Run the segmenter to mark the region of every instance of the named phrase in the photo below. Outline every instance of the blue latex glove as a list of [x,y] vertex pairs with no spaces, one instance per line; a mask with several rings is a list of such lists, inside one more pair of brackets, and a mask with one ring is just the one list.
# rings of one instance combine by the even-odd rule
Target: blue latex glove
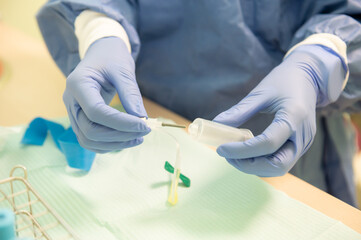
[[[135,64],[133,59],[127,49],[125,44],[121,39],[114,37],[100,39],[93,43],[88,49],[84,58],[75,69],[68,77],[63,99],[67,109],[71,124],[79,142],[84,147],[95,152],[103,153],[139,145],[143,140],[142,136],[146,135],[151,131],[140,117],[147,116],[135,77]],[[127,113],[122,113],[108,105],[117,91],[121,102],[124,108]]]
[[342,90],[342,85],[347,69],[343,60],[334,52],[328,48],[316,45],[299,46],[278,66],[273,70],[239,103],[216,117],[214,121],[228,125],[238,127],[249,119],[257,112],[274,113],[275,117],[272,123],[265,129],[263,133],[247,141],[227,143],[218,147],[217,153],[226,158],[229,163],[243,172],[265,177],[280,176],[288,172],[299,158],[304,154],[311,145],[316,132],[316,106],[324,106],[338,98]]

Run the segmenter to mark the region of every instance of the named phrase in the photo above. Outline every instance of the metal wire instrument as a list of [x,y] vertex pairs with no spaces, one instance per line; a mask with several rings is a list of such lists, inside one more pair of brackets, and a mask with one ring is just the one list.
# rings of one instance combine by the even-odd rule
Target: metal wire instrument
[[[19,238],[31,238],[35,240],[79,240],[66,223],[39,195],[29,183],[27,180],[27,171],[25,167],[17,164],[11,171],[9,177],[0,181],[0,208],[4,208],[12,210],[15,214],[16,219],[15,224],[16,233]],[[22,171],[22,176],[16,176],[15,172]]]

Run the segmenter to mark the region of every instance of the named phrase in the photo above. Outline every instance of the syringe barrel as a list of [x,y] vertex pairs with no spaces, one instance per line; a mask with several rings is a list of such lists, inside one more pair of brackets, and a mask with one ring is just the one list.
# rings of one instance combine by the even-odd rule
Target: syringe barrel
[[222,144],[229,142],[234,142],[245,141],[249,139],[254,137],[251,131],[247,129],[242,129],[231,127],[226,125],[211,121],[200,118],[196,118],[189,126],[188,129],[188,133],[195,139],[206,144],[217,147]]

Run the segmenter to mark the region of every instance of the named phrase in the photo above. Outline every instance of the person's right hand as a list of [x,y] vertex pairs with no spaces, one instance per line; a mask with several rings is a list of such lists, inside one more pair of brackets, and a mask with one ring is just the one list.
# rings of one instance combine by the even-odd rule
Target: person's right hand
[[[135,63],[122,39],[115,37],[106,37],[98,40],[91,45],[87,51],[84,58],[67,78],[66,87],[63,98],[70,120],[73,129],[81,146],[95,152],[102,153],[135,146],[143,142],[143,136],[149,133],[151,130],[141,118],[147,116],[135,77]],[[120,112],[108,105],[112,99],[116,92],[117,92],[126,113]]]

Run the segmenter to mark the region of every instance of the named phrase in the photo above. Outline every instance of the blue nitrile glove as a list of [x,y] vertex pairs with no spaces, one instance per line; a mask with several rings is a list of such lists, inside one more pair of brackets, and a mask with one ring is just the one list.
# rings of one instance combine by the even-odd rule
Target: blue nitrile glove
[[316,132],[316,124],[315,120],[316,108],[337,100],[341,92],[347,69],[342,58],[329,48],[316,45],[304,45],[295,49],[280,65],[275,68],[239,103],[216,117],[213,121],[236,127],[240,126],[258,112],[275,113],[275,117],[272,123],[259,135],[244,142],[234,142],[224,144],[218,147],[217,153],[226,158],[229,163],[243,172],[264,177],[280,176],[288,172],[299,158],[306,152],[311,145]]
[[[115,37],[101,38],[92,44],[87,51],[84,58],[75,69],[68,77],[63,99],[67,109],[71,124],[80,144],[84,147],[92,151],[102,153],[108,152],[114,150],[118,150],[138,145],[144,141],[142,137],[151,131],[140,117],[147,116],[135,77],[135,64],[133,59],[127,49],[125,43],[120,39]],[[108,105],[115,94],[116,91],[124,108],[127,113],[122,113]]]

